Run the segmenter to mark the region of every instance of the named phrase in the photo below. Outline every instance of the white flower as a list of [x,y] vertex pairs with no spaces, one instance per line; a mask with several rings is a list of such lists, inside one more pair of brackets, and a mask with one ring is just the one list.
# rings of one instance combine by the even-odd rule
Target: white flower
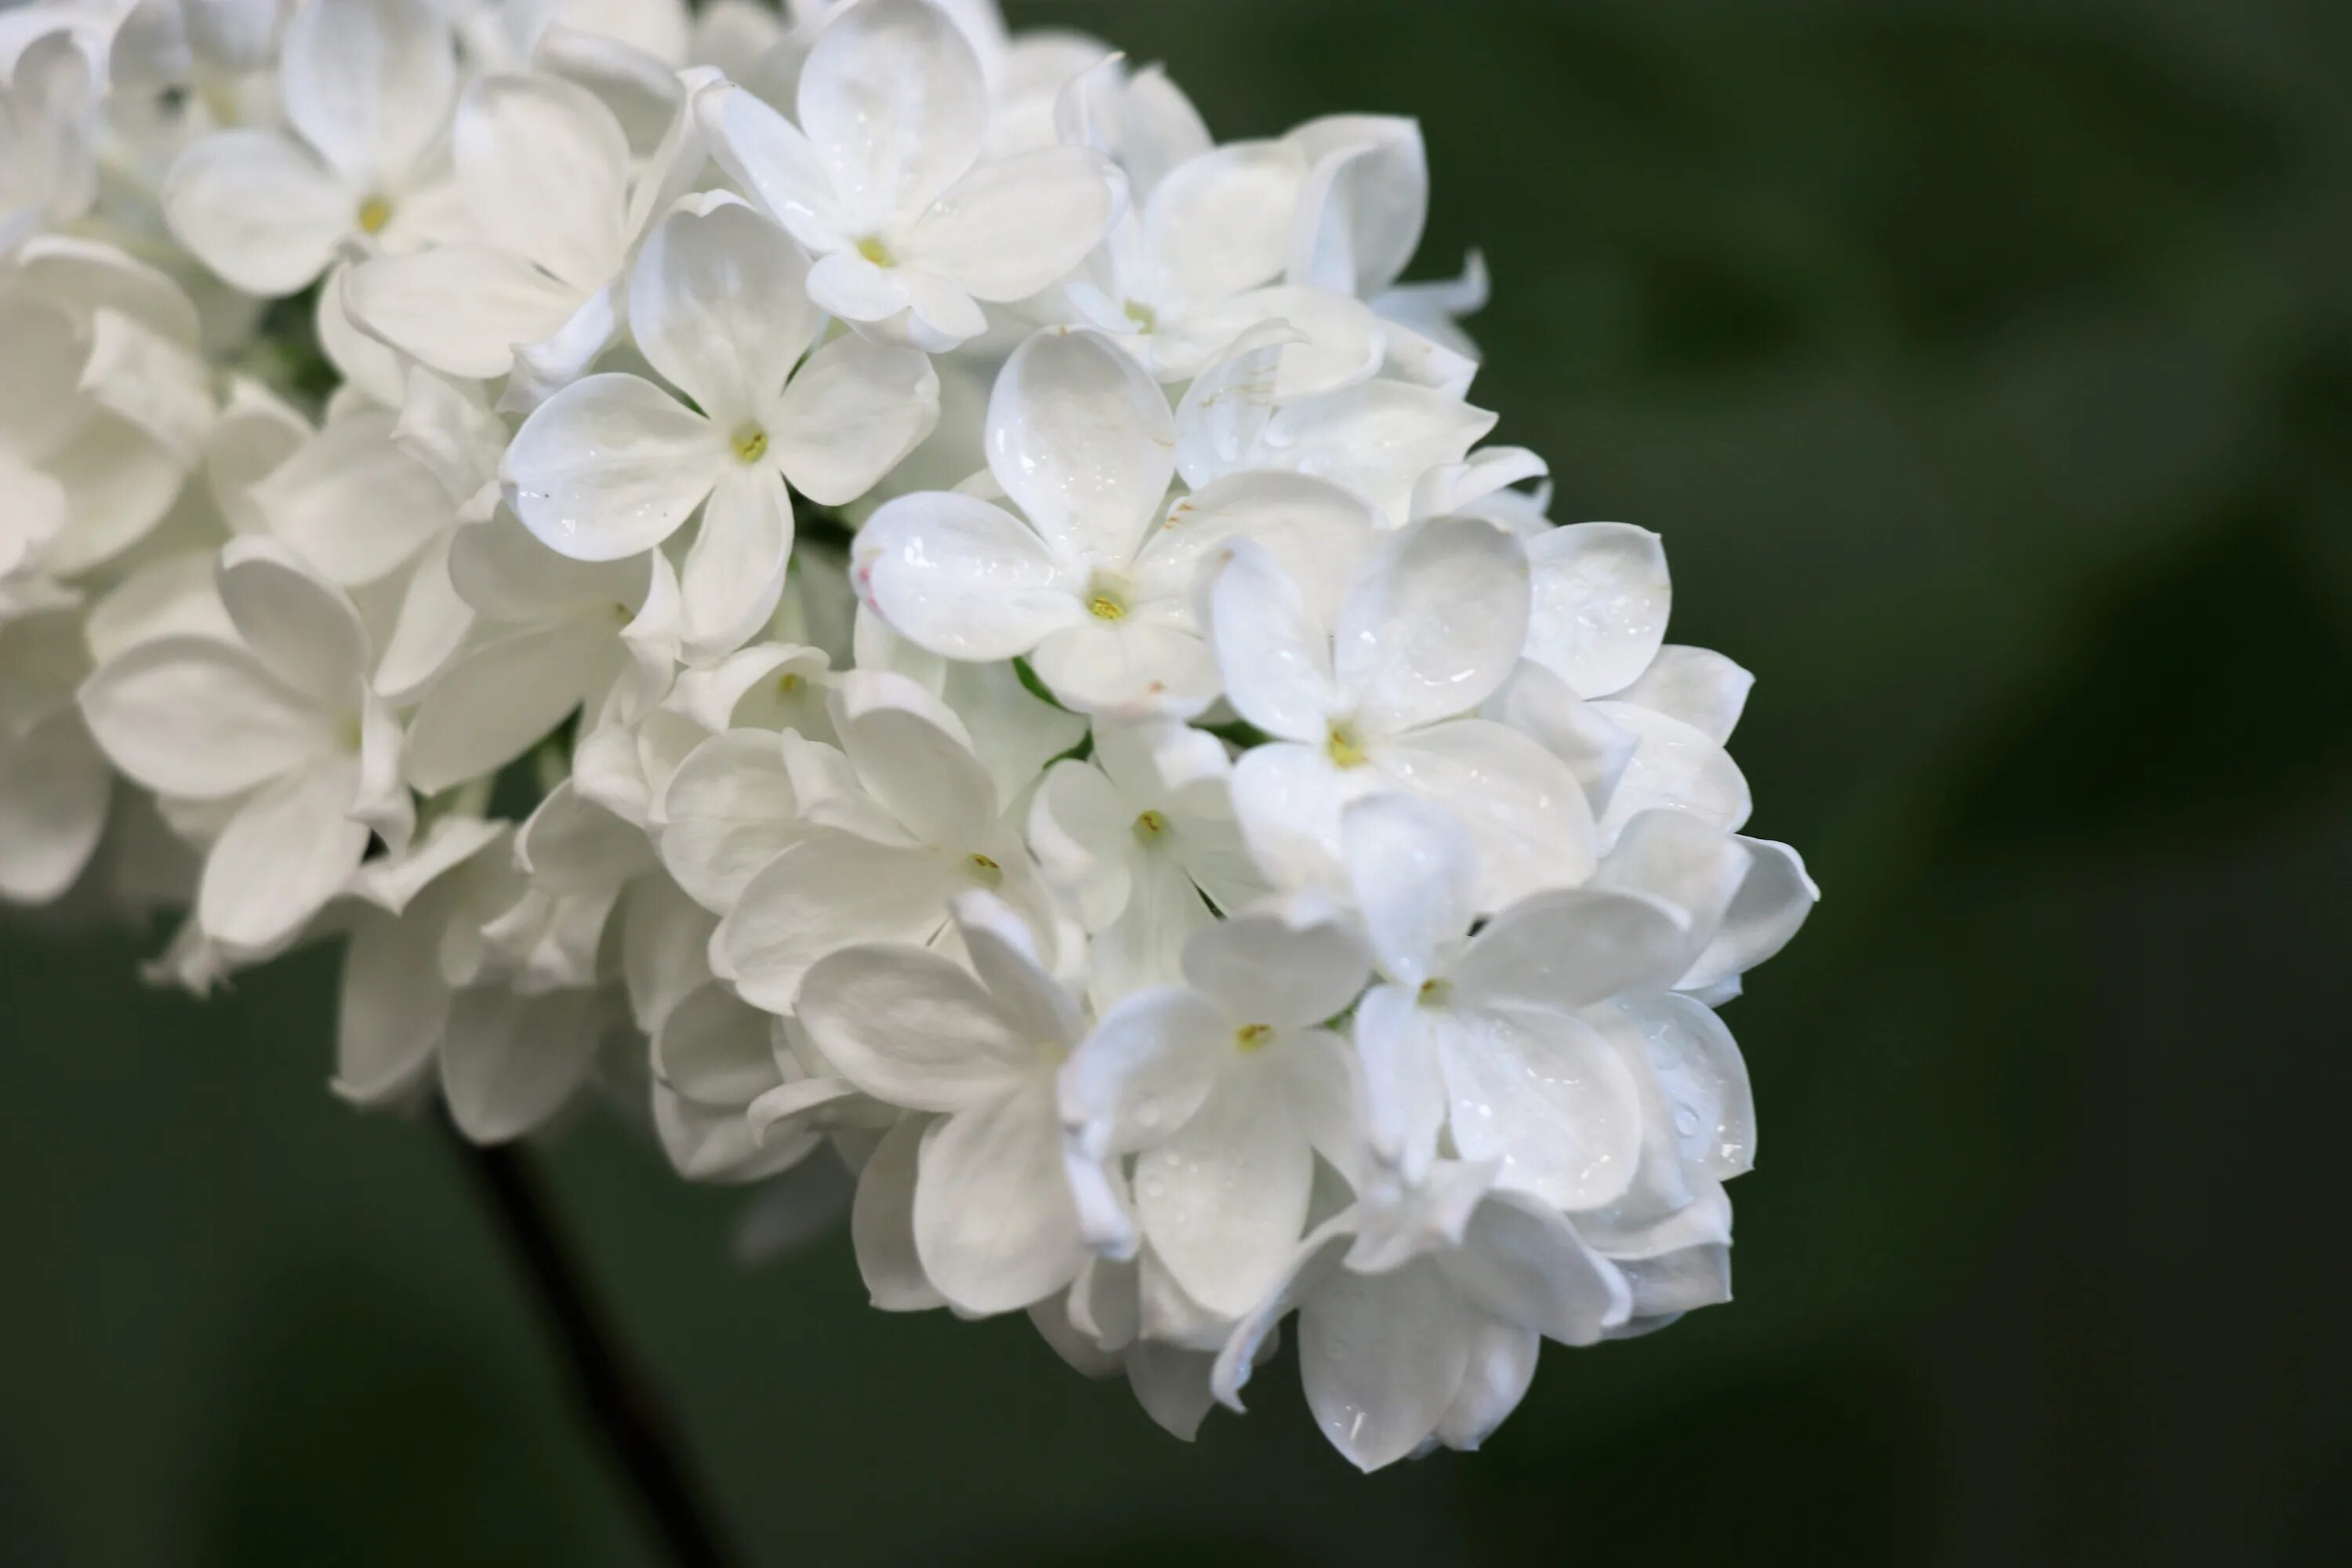
[[912,1242],[924,1276],[950,1303],[969,1313],[993,1313],[1024,1307],[1068,1284],[1087,1258],[1066,1184],[1055,1110],[1055,1077],[1083,1027],[1075,1001],[1040,963],[1020,921],[995,900],[967,893],[955,900],[955,921],[971,971],[935,953],[900,946],[856,946],[835,952],[808,971],[797,1015],[815,1046],[842,1076],[875,1099],[940,1117],[922,1130],[912,1197]]
[[1564,764],[1521,733],[1471,714],[1509,675],[1524,637],[1528,568],[1522,547],[1485,522],[1434,519],[1400,533],[1338,603],[1318,603],[1265,553],[1239,544],[1211,593],[1213,632],[1228,699],[1241,715],[1276,741],[1246,752],[1234,769],[1234,805],[1254,851],[1279,886],[1339,886],[1341,809],[1349,802],[1382,789],[1421,795],[1445,806],[1464,822],[1478,849],[1475,906],[1489,911],[1535,889],[1580,882],[1594,866],[1591,817],[1581,788]]
[[780,599],[793,531],[786,479],[815,500],[832,505],[856,499],[928,433],[938,412],[938,384],[923,354],[845,335],[805,354],[822,322],[800,289],[806,261],[785,235],[739,203],[675,213],[650,235],[630,283],[632,332],[649,363],[695,403],[690,408],[652,383],[623,373],[593,375],[556,394],[525,422],[505,460],[514,510],[548,547],[576,560],[606,562],[660,545],[700,506],[702,520],[680,573],[687,650],[704,658],[735,649],[768,621]]
[[339,995],[335,1092],[358,1105],[397,1103],[412,1096],[433,1072],[447,1026],[457,984],[468,977],[463,962],[469,931],[489,915],[512,878],[500,858],[509,848],[507,825],[454,812],[429,824],[403,853],[366,863],[349,886],[353,906]]
[[31,235],[64,225],[86,212],[97,196],[98,182],[94,148],[99,86],[91,57],[59,17],[58,27],[25,42],[11,59],[0,58],[6,78],[0,81],[0,256],[5,256]]
[[739,185],[819,258],[808,276],[809,295],[820,309],[881,340],[941,353],[980,334],[988,323],[977,301],[1009,302],[1036,293],[1075,267],[1107,232],[1125,195],[1118,174],[1098,153],[1060,145],[982,162],[991,110],[981,66],[963,33],[929,0],[861,0],[824,27],[798,78],[798,127],[744,89],[719,89],[698,104],[716,157]]
[[369,644],[360,619],[341,595],[271,541],[233,541],[220,558],[219,592],[236,632],[235,642],[174,636],[142,643],[102,666],[81,690],[81,707],[99,745],[123,773],[165,798],[220,805],[230,813],[207,851],[195,916],[207,938],[227,948],[262,953],[290,939],[347,881],[368,845],[372,824],[393,842],[404,842],[411,805],[397,781],[398,729],[368,686]]
[[1222,742],[1203,731],[1158,720],[1137,725],[1097,724],[1090,761],[1062,760],[1049,768],[1032,800],[1027,837],[1049,881],[1072,906],[1094,942],[1090,952],[1089,998],[1105,1007],[1135,989],[1178,980],[1184,942],[1221,913],[1235,913],[1269,890],[1248,854],[1232,814],[1229,791],[1231,762]]
[[1366,979],[1367,952],[1350,930],[1313,908],[1241,914],[1197,932],[1184,949],[1185,984],[1139,991],[1106,1013],[1062,1077],[1061,1102],[1092,1241],[1115,1254],[1132,1252],[1136,1237],[1108,1194],[1094,1192],[1092,1168],[1107,1156],[1136,1152],[1134,1225],[1187,1294],[1216,1316],[1245,1314],[1269,1293],[1306,1225],[1317,1153],[1345,1173],[1355,1170],[1358,1142],[1354,1072],[1346,1043],[1322,1026],[1353,1004]]
[[547,75],[494,74],[476,79],[460,98],[450,131],[455,184],[467,221],[423,246],[405,246],[356,267],[344,284],[345,307],[352,321],[369,334],[447,374],[469,378],[498,377],[520,364],[527,382],[568,380],[610,341],[616,329],[617,305],[609,288],[624,269],[630,240],[673,171],[656,163],[633,195],[626,136],[610,110],[585,89]]
[[[1354,1037],[1367,1080],[1370,1134],[1375,1152],[1413,1181],[1423,1179],[1444,1131],[1459,1158],[1496,1164],[1498,1183],[1571,1211],[1612,1203],[1632,1184],[1643,1131],[1639,1089],[1610,1043],[1577,1015],[1625,992],[1664,989],[1690,963],[1692,913],[1654,896],[1601,888],[1564,888],[1537,894],[1504,908],[1470,935],[1475,916],[1476,853],[1469,836],[1442,810],[1407,795],[1381,795],[1357,802],[1345,812],[1346,853],[1360,907],[1387,983],[1368,992],[1356,1015]],[[1744,870],[1745,855],[1726,848],[1723,858]]]
[[14,616],[0,616],[0,900],[41,904],[64,894],[89,862],[106,824],[112,782],[106,759],[94,745],[74,700],[74,690],[89,666],[78,614],[70,605]]
[[1093,331],[1044,331],[1023,343],[1001,373],[989,405],[987,444],[992,473],[1023,516],[961,493],[928,493],[887,502],[858,534],[855,574],[878,613],[910,641],[950,658],[985,661],[1025,655],[1059,700],[1076,710],[1120,715],[1200,713],[1220,691],[1215,661],[1198,621],[1196,587],[1203,563],[1234,537],[1253,538],[1304,568],[1369,548],[1374,523],[1367,510],[1339,490],[1282,476],[1242,476],[1186,499],[1160,518],[1173,465],[1171,417],[1163,393],[1134,362]]
[[200,353],[198,317],[183,292],[163,275],[109,246],[59,235],[28,240],[0,277],[0,341],[6,344],[9,370],[0,392],[0,595],[12,577],[71,578],[115,560],[153,530],[204,454],[215,408]]
[[446,230],[451,216],[432,157],[445,134],[457,71],[453,43],[440,13],[425,0],[310,0],[289,23],[278,69],[287,130],[240,128],[217,132],[193,143],[173,165],[161,195],[173,235],[220,277],[248,293],[268,296],[294,293],[314,279],[341,253],[409,250]]
[[[961,891],[994,892],[1035,927],[1052,928],[1045,892],[1014,826],[1000,819],[997,793],[971,748],[962,723],[936,699],[900,676],[858,670],[845,677],[830,700],[840,750],[788,734],[782,743],[800,826],[785,847],[744,883],[712,940],[713,965],[749,1001],[772,1013],[787,1013],[810,964],[843,946],[874,942],[927,943],[944,932],[949,901]],[[675,789],[664,808],[674,823],[683,810]],[[680,876],[690,890],[713,879]]]
[[1298,1312],[1298,1357],[1309,1406],[1325,1436],[1351,1462],[1368,1472],[1406,1457],[1432,1441],[1473,1449],[1515,1408],[1532,1377],[1541,1339],[1588,1346],[1628,1321],[1633,1294],[1622,1271],[1592,1250],[1560,1215],[1523,1194],[1487,1187],[1488,1172],[1451,1165],[1433,1172],[1425,1188],[1363,1201],[1318,1228],[1296,1250],[1280,1288],[1234,1331],[1214,1364],[1218,1398],[1234,1409],[1268,1333],[1294,1307]]

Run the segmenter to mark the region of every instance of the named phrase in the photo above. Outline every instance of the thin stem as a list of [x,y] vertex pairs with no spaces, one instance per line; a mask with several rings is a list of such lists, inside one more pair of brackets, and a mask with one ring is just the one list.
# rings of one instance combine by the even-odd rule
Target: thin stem
[[492,1216],[511,1261],[524,1279],[541,1328],[561,1350],[567,1384],[579,1412],[595,1426],[669,1560],[680,1568],[731,1568],[742,1559],[727,1539],[715,1510],[686,1463],[684,1451],[666,1405],[614,1334],[528,1154],[517,1146],[483,1147],[468,1142],[444,1120],[443,1129],[462,1159],[475,1190]]

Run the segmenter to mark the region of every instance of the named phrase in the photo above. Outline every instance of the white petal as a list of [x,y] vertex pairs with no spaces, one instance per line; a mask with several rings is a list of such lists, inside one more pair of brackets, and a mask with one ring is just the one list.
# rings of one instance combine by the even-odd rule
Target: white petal
[[1643,813],[1628,823],[1603,861],[1590,886],[1647,896],[1679,910],[1686,919],[1688,951],[1695,953],[1713,940],[1734,897],[1748,877],[1755,858],[1741,840],[1686,813],[1661,810]]
[[762,731],[736,731],[715,736],[700,744],[671,774],[660,798],[658,843],[665,867],[698,902],[717,914],[729,910],[751,877],[797,837],[797,804],[775,735]]
[[436,8],[409,0],[319,0],[299,10],[289,23],[280,56],[279,79],[289,121],[333,166],[353,180],[402,179],[446,122],[457,67],[447,26]]
[[697,989],[672,1008],[653,1037],[652,1062],[657,1079],[684,1099],[708,1109],[741,1110],[759,1096],[778,1084],[780,1074],[771,1045],[771,1019],[714,984]]
[[1276,141],[1234,142],[1181,165],[1153,190],[1143,212],[1144,243],[1154,269],[1153,290],[1157,300],[1175,308],[1216,301],[1271,280],[1283,268],[1290,225],[1307,165],[1295,150]]
[[732,179],[803,244],[814,249],[831,250],[854,242],[857,236],[845,230],[830,170],[805,136],[776,110],[741,88],[722,85],[704,94],[696,105],[715,159]]
[[429,1069],[446,1027],[452,997],[439,967],[441,928],[435,921],[377,915],[358,924],[344,956],[337,1008],[337,1061],[332,1088],[341,1097],[360,1105],[382,1104],[404,1095]]
[[107,820],[111,784],[104,757],[95,747],[79,715],[67,710],[21,733],[10,733],[0,750],[0,898],[24,903],[43,903],[63,893],[75,881],[95,850]]
[[1528,573],[1526,552],[1513,538],[1478,521],[1443,518],[1417,525],[1395,541],[1380,564],[1346,597],[1335,633],[1336,675],[1365,737],[1394,734],[1474,711],[1509,676],[1525,637]]
[[1433,1434],[1461,1386],[1480,1317],[1461,1301],[1433,1263],[1422,1259],[1387,1275],[1368,1276],[1343,1269],[1329,1275],[1301,1307],[1298,1328],[1299,1358],[1309,1405],[1325,1436],[1357,1468],[1369,1472],[1408,1456]]
[[1704,990],[1729,981],[1776,954],[1796,933],[1821,896],[1796,851],[1784,844],[1741,837],[1737,840],[1752,857],[1748,870],[1732,899],[1714,939],[1675,986],[1683,990]]
[[464,990],[454,1000],[441,1055],[442,1089],[453,1120],[467,1137],[481,1144],[505,1142],[528,1131],[551,1118],[586,1080],[596,1042],[590,993],[576,990],[527,997],[499,985]]
[[1135,1183],[1138,1215],[1147,1237],[1181,1286],[1211,1311],[1235,1318],[1248,1311],[1277,1285],[1306,1225],[1314,1154],[1277,1094],[1268,1093],[1261,1073],[1244,1068],[1228,1073],[1201,1109],[1171,1135],[1138,1156]]
[[245,292],[272,297],[297,292],[322,272],[357,221],[357,199],[351,188],[307,151],[277,132],[232,129],[194,142],[173,164],[159,198],[174,236],[211,269]]
[[410,784],[428,795],[497,770],[527,752],[583,702],[583,671],[594,669],[606,639],[592,626],[528,627],[481,644],[446,668],[429,687],[411,723],[404,767]]
[[704,660],[733,651],[766,628],[782,595],[794,523],[784,482],[774,468],[765,464],[738,464],[720,470],[679,574],[682,624],[688,657]]
[[1493,1316],[1566,1344],[1583,1345],[1598,1342],[1605,1330],[1625,1321],[1631,1308],[1630,1289],[1615,1267],[1592,1252],[1558,1213],[1512,1192],[1492,1192],[1474,1215],[1461,1247],[1441,1257],[1440,1266],[1455,1286]]
[[1211,562],[1233,541],[1244,538],[1265,551],[1307,597],[1306,621],[1320,628],[1336,624],[1340,602],[1381,542],[1379,517],[1360,496],[1326,481],[1298,475],[1253,470],[1213,481],[1178,501],[1146,543],[1134,566],[1138,596],[1192,599],[1204,562]]
[[1234,1025],[1204,999],[1180,986],[1164,986],[1131,994],[1107,1012],[1063,1068],[1058,1094],[1063,1121],[1091,1156],[1099,1158],[1149,1146],[1183,1124],[1203,1102],[1234,1047]]
[[1573,1019],[1533,1011],[1445,1010],[1433,1027],[1451,1100],[1450,1121],[1455,1147],[1464,1160],[1499,1163],[1497,1181],[1565,1208],[1590,1209],[1615,1201],[1633,1181],[1642,1151],[1643,1121],[1638,1089],[1614,1053],[1594,1030]]
[[1125,1367],[1131,1391],[1152,1419],[1165,1430],[1182,1440],[1191,1442],[1214,1403],[1209,1377],[1215,1359],[1213,1353],[1145,1341],[1131,1347],[1125,1357]]
[[516,345],[538,342],[562,328],[581,304],[583,292],[507,252],[474,246],[452,245],[414,254],[375,258],[350,269],[344,283],[346,312],[368,334],[443,373],[468,380],[503,375],[513,366]]
[[519,431],[504,462],[515,512],[536,537],[558,552],[580,561],[610,561],[638,553],[666,540],[678,528],[733,459],[723,433],[647,381],[625,374],[592,374],[562,391],[537,410]]
[[1388,380],[1374,380],[1282,405],[1269,418],[1257,452],[1263,465],[1317,474],[1360,493],[1394,523],[1409,517],[1413,483],[1432,468],[1458,461],[1494,427],[1496,417],[1441,391]]
[[1408,795],[1383,795],[1355,802],[1342,814],[1342,837],[1350,881],[1368,935],[1385,973],[1405,986],[1416,986],[1434,976],[1443,953],[1465,938],[1475,915],[1478,869],[1476,844],[1458,821],[1442,808]]
[[[784,233],[741,204],[728,202],[703,212],[681,208],[656,225],[637,258],[629,284],[629,326],[647,362],[731,435],[733,424],[752,420],[771,404],[822,323],[804,295],[808,259]],[[772,446],[779,432],[767,431]]]
[[1125,568],[1157,512],[1173,469],[1173,424],[1164,393],[1131,359],[1097,332],[1047,332],[1027,339],[1007,362],[990,401],[984,438],[991,469],[1007,494],[1061,558],[1098,567]]
[[907,1116],[885,1135],[861,1170],[852,1212],[851,1231],[860,1271],[874,1306],[884,1310],[919,1310],[944,1305],[945,1300],[925,1276],[917,1252],[912,1220],[920,1148],[929,1123],[928,1117]]
[[1107,159],[1088,149],[1065,145],[1042,149],[985,163],[962,178],[930,207],[902,242],[900,260],[907,268],[937,276],[976,299],[992,302],[1014,301],[1036,293],[1071,270],[1102,240],[1124,200],[1124,180]]
[[909,0],[867,0],[864,6],[842,12],[819,37],[800,76],[797,121],[829,173],[844,210],[868,232],[900,215],[919,213],[969,168],[981,150],[989,112],[981,67],[965,35],[936,6]]
[[1321,748],[1328,737],[1328,722],[1341,708],[1327,627],[1312,619],[1307,595],[1269,553],[1248,543],[1236,543],[1216,579],[1210,599],[1212,640],[1229,701],[1243,717],[1268,734]]
[[80,702],[93,736],[113,763],[134,781],[164,795],[194,799],[218,799],[253,788],[326,753],[339,738],[306,698],[278,681],[246,650],[201,638],[173,637],[141,644],[102,668],[81,690]]
[[1601,844],[1608,845],[1633,817],[1644,811],[1665,809],[1685,811],[1727,831],[1735,831],[1747,822],[1753,804],[1745,777],[1722,746],[1694,727],[1658,711],[1630,702],[1609,700],[1594,704],[1603,717],[1636,736],[1637,747],[1596,827]]
[[776,406],[770,450],[794,487],[822,505],[839,506],[862,497],[931,432],[939,416],[940,386],[928,357],[910,349],[887,347],[852,333],[824,344],[798,369]]
[[1182,951],[1192,937],[1214,922],[1216,917],[1185,867],[1165,849],[1139,857],[1131,891],[1118,917],[1097,934],[1090,950],[1089,995],[1099,1008],[1143,987],[1173,983],[1181,977]]
[[351,602],[283,545],[266,538],[246,537],[231,541],[224,549],[215,579],[222,603],[244,644],[280,681],[332,710],[354,707],[367,664],[367,636]]
[[497,73],[475,79],[461,98],[450,132],[459,181],[483,238],[498,248],[526,258],[583,293],[601,288],[618,272],[625,241],[629,152],[623,131],[609,110],[583,88],[551,76]]
[[1370,772],[1447,808],[1469,829],[1480,850],[1479,906],[1491,910],[1535,889],[1579,882],[1593,870],[1596,851],[1589,804],[1579,781],[1557,758],[1524,735],[1491,721],[1471,719],[1434,726],[1374,746]]
[[1076,1045],[1083,1025],[1076,1003],[1058,979],[1045,968],[1030,929],[1010,905],[993,894],[976,889],[961,893],[951,901],[951,916],[967,959],[989,994],[995,1010],[1019,1037],[1059,1059]]
[[448,493],[432,473],[392,440],[397,416],[389,411],[370,409],[331,421],[250,490],[252,503],[270,529],[331,581],[347,586],[376,582],[415,555],[431,537],[447,528],[455,512]]
[[1709,649],[1671,644],[1663,646],[1642,675],[1619,693],[1620,700],[1655,710],[1685,722],[1719,743],[1727,742],[1738,721],[1755,681],[1752,674],[1725,657]]
[[1027,527],[1003,510],[980,500],[944,492],[928,492],[888,501],[860,529],[855,548],[858,579],[877,610],[901,636],[935,653],[961,659],[1002,659],[1027,652],[1055,628],[1076,624],[1085,615],[1079,595],[1086,584]]
[[1350,114],[1328,116],[1298,127],[1286,138],[1314,167],[1300,200],[1298,227],[1290,265],[1293,280],[1364,298],[1393,284],[1419,245],[1430,191],[1426,153],[1418,124],[1401,117]]
[[452,538],[449,567],[453,587],[468,606],[490,620],[515,625],[562,619],[585,607],[634,612],[651,602],[648,562],[640,556],[607,563],[580,563],[549,549],[504,511],[457,529]]
[[1342,891],[1345,879],[1341,834],[1342,812],[1349,804],[1382,786],[1385,781],[1370,768],[1340,768],[1330,760],[1322,746],[1276,743],[1251,748],[1236,763],[1233,788],[1233,804],[1254,859],[1279,890],[1314,889],[1335,893]]
[[452,661],[475,623],[472,609],[457,595],[447,569],[451,538],[446,534],[428,544],[406,586],[375,675],[376,691],[386,700],[404,707],[415,702],[425,687]]
[[1537,1333],[1503,1323],[1483,1324],[1472,1343],[1463,1384],[1435,1434],[1445,1446],[1463,1451],[1475,1450],[1518,1405],[1531,1384],[1538,1358],[1541,1340]]
[[908,679],[880,671],[856,670],[846,674],[830,700],[836,730],[861,785],[921,843],[951,852],[976,851],[996,818],[994,790],[960,721],[941,703]]
[[1731,1035],[1714,1012],[1687,996],[1670,994],[1627,1003],[1625,1012],[1643,1028],[1658,1083],[1669,1101],[1681,1157],[1720,1182],[1752,1169],[1757,1134],[1752,1094],[1744,1060]]
[[1534,573],[1534,608],[1528,624],[1527,656],[1563,678],[1580,697],[1598,697],[1622,689],[1646,668],[1661,648],[1670,605],[1670,583],[1662,544],[1655,533],[1625,524],[1601,522],[1563,526],[1528,542]]
[[1572,888],[1540,892],[1501,910],[1470,942],[1453,969],[1456,994],[1464,1002],[1531,1007],[1568,1014],[1625,992],[1664,988],[1680,972],[1688,948],[1686,918],[1681,910],[1651,897],[1598,888]]
[[971,1313],[992,1313],[1022,1308],[1068,1284],[1087,1259],[1062,1168],[1050,1079],[1042,1079],[1028,1088],[962,1110],[934,1126],[922,1142],[914,1210],[915,1243],[926,1274],[951,1303]]
[[837,830],[813,827],[805,837],[786,848],[749,881],[712,940],[745,999],[772,1013],[789,1012],[810,966],[827,954],[856,943],[883,942],[924,942],[945,923],[950,873],[931,852],[883,846]]
[[1316,1026],[1345,1010],[1363,989],[1370,957],[1353,931],[1339,920],[1317,915],[1295,921],[1286,910],[1263,910],[1234,916],[1198,934],[1187,947],[1184,963],[1188,981],[1237,1023],[1269,1025],[1279,1030]]
[[356,786],[356,764],[337,763],[305,769],[268,787],[238,810],[208,853],[197,894],[196,915],[206,935],[218,942],[250,948],[267,948],[294,933],[336,893],[357,867],[368,843],[368,828],[350,816]]
[[1110,624],[1086,617],[1042,640],[1032,655],[1033,669],[1065,706],[1080,712],[1127,720],[1165,715],[1190,717],[1205,710],[1220,693],[1220,679],[1213,649],[1200,634],[1187,627],[1165,623],[1162,605],[1153,605],[1154,616],[1132,615]]
[[1437,1010],[1422,1006],[1413,988],[1382,984],[1369,991],[1359,1004],[1352,1031],[1364,1087],[1364,1134],[1372,1155],[1410,1183],[1419,1184],[1435,1157],[1438,1135],[1447,1118],[1448,1097],[1436,1054],[1433,1020],[1439,1016]]

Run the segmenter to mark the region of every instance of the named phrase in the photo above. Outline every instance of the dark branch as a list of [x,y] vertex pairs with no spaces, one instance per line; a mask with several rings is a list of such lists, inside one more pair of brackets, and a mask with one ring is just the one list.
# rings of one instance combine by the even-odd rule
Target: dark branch
[[714,1509],[685,1463],[684,1450],[664,1405],[646,1378],[630,1363],[604,1314],[568,1237],[563,1234],[528,1153],[517,1146],[481,1147],[467,1141],[444,1120],[443,1128],[462,1159],[477,1193],[495,1220],[503,1246],[526,1282],[541,1327],[561,1352],[566,1382],[581,1414],[595,1426],[670,1561],[681,1568],[730,1568],[742,1560],[725,1537]]

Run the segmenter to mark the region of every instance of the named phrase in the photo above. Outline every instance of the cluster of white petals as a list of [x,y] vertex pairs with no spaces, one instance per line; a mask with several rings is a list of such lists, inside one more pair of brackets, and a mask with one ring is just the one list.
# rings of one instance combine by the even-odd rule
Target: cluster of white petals
[[85,883],[130,911],[185,911],[152,977],[201,990],[302,942],[345,941],[335,1090],[360,1105],[443,1105],[469,1137],[510,1140],[597,1096],[635,1113],[689,1179],[765,1185],[762,1224],[804,1231],[849,1171],[856,1259],[878,1307],[1026,1313],[1074,1366],[1126,1376],[1150,1415],[1182,1436],[1241,1390],[1291,1317],[1308,1402],[1333,1445],[1367,1469],[1438,1444],[1474,1447],[1520,1400],[1543,1339],[1591,1345],[1727,1298],[1728,1182],[1755,1150],[1746,1069],[1716,1010],[1797,930],[1817,895],[1793,850],[1743,835],[1749,794],[1725,748],[1751,679],[1721,655],[1665,642],[1669,576],[1656,535],[1613,521],[1552,526],[1543,465],[1469,400],[1485,276],[1401,284],[1423,230],[1428,172],[1412,121],[1351,114],[1221,146],[1169,78],[1075,34],[1010,36],[988,0],[36,0],[0,17],[0,894],[42,903]]

